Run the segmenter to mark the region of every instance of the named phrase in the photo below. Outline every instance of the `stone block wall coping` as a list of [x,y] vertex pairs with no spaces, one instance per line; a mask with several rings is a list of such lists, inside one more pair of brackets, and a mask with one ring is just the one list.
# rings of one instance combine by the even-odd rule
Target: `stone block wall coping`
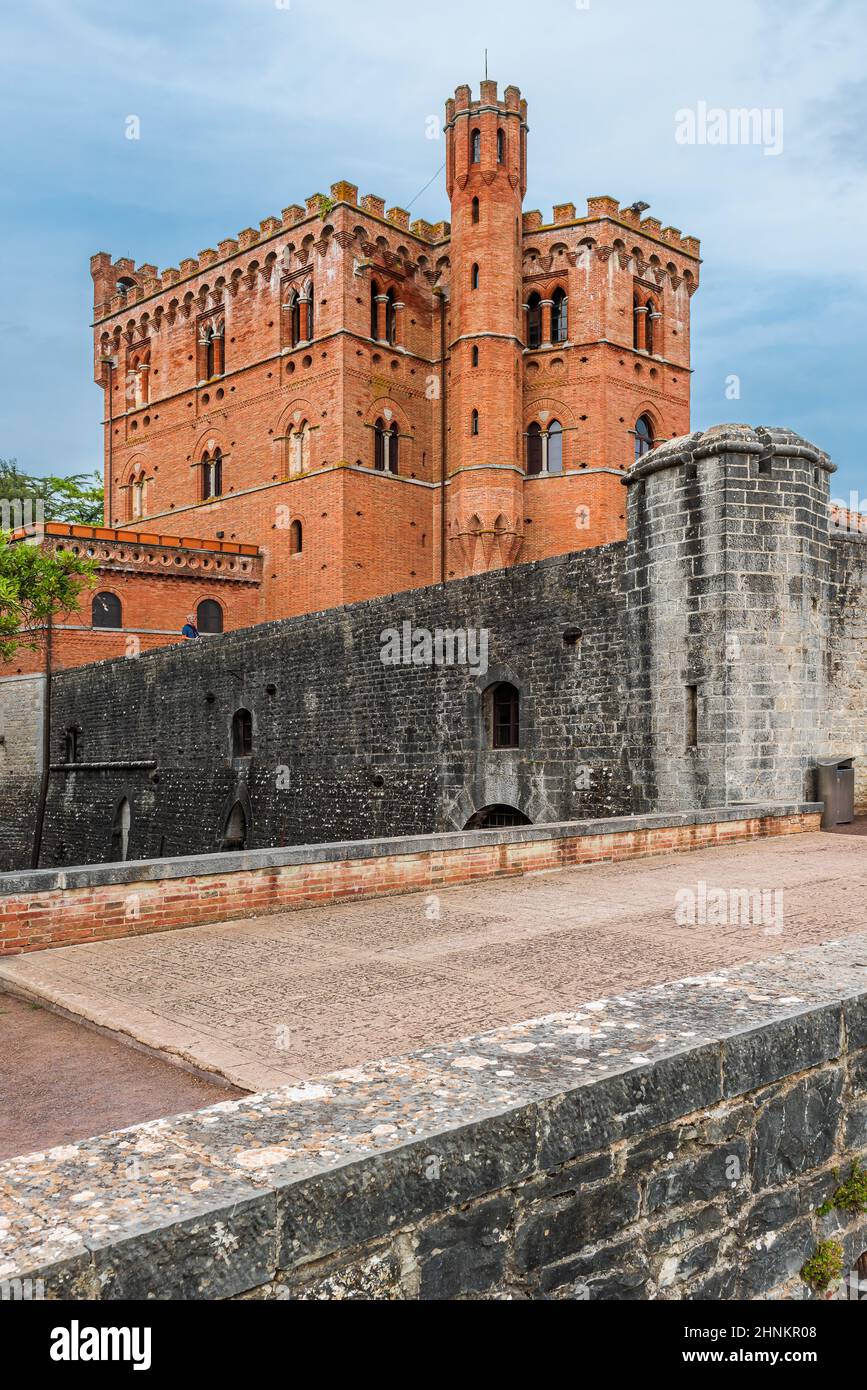
[[629,833],[759,819],[821,813],[822,803],[763,802],[674,813],[657,813],[515,827],[259,849],[110,864],[48,868],[0,874],[0,897],[158,880],[182,879],[205,875],[223,875],[263,869],[463,850],[501,844],[517,844]]
[[43,1278],[50,1298],[226,1298],[266,1285],[278,1273],[393,1234],[405,1225],[542,1176],[581,1157],[826,1064],[867,1047],[867,934],[587,1003],[563,1012],[326,1075],[318,1079],[0,1162],[0,1279]]

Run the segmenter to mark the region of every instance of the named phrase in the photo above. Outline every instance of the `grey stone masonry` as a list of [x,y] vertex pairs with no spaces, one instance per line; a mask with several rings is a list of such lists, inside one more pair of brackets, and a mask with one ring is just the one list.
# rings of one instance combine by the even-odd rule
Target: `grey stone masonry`
[[824,731],[824,749],[831,756],[855,756],[856,788],[856,805],[867,807],[867,532],[832,533],[831,585],[829,598],[830,620],[829,646],[826,655],[829,688]]
[[0,872],[29,863],[33,840],[34,823],[40,783],[45,678],[41,675],[22,675],[0,678]]
[[637,809],[747,802],[767,796],[798,799],[814,794],[814,763],[822,748],[827,703],[831,548],[828,513],[830,459],[790,430],[724,425],[665,443],[639,462],[624,479],[629,491],[626,593],[630,745]]
[[[121,801],[130,804],[129,859],[219,852],[234,805],[244,810],[247,848],[462,830],[473,815],[491,805],[510,805],[534,823],[631,813],[630,773],[624,762],[625,651],[622,624],[622,545],[618,544],[390,596],[59,673],[53,681],[51,781],[42,862],[45,867],[112,860],[112,827]],[[398,633],[404,655],[403,633],[466,633],[469,659],[441,661],[383,662],[384,633]],[[500,682],[511,682],[520,693],[520,740],[518,748],[492,748],[484,692]],[[250,756],[233,755],[232,716],[244,708],[253,721]],[[63,765],[67,727],[79,730],[80,766]]]
[[854,938],[589,1003],[561,1013],[276,1090],[0,1163],[0,1280],[41,1279],[48,1298],[113,1300],[146,1298],[621,1299],[812,1298],[799,1273],[822,1240],[836,1240],[847,1271],[867,1249],[867,1212],[821,1209],[867,1149],[867,936]]

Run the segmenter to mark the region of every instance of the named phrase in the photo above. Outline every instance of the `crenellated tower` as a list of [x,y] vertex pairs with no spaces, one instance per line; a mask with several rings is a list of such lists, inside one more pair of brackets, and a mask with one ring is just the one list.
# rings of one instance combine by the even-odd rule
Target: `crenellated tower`
[[522,205],[526,187],[527,108],[518,88],[509,85],[500,101],[495,81],[482,81],[479,100],[473,100],[469,86],[460,86],[446,107],[447,189],[451,204],[451,314],[448,425],[447,573],[459,576],[515,562],[523,539],[522,391]]

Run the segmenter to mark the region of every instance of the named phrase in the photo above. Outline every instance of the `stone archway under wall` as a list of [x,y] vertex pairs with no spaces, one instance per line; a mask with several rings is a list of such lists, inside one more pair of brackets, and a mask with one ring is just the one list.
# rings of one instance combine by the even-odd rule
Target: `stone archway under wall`
[[500,828],[532,825],[530,818],[517,808],[507,804],[502,803],[485,806],[473,813],[463,828],[467,830]]

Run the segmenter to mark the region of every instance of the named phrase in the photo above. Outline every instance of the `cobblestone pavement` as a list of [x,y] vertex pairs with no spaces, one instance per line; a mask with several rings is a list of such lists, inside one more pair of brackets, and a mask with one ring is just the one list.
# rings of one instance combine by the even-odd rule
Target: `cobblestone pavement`
[[[0,964],[0,981],[62,1006],[74,1013],[255,1090],[565,1009],[601,996],[731,965],[864,931],[867,896],[867,838],[813,833],[614,865],[598,865],[443,890],[438,895],[412,894],[9,957]],[[735,889],[764,890],[764,916],[740,921],[728,896]],[[678,923],[675,911],[679,892],[694,895],[696,925]],[[726,890],[722,913],[713,890]]]

